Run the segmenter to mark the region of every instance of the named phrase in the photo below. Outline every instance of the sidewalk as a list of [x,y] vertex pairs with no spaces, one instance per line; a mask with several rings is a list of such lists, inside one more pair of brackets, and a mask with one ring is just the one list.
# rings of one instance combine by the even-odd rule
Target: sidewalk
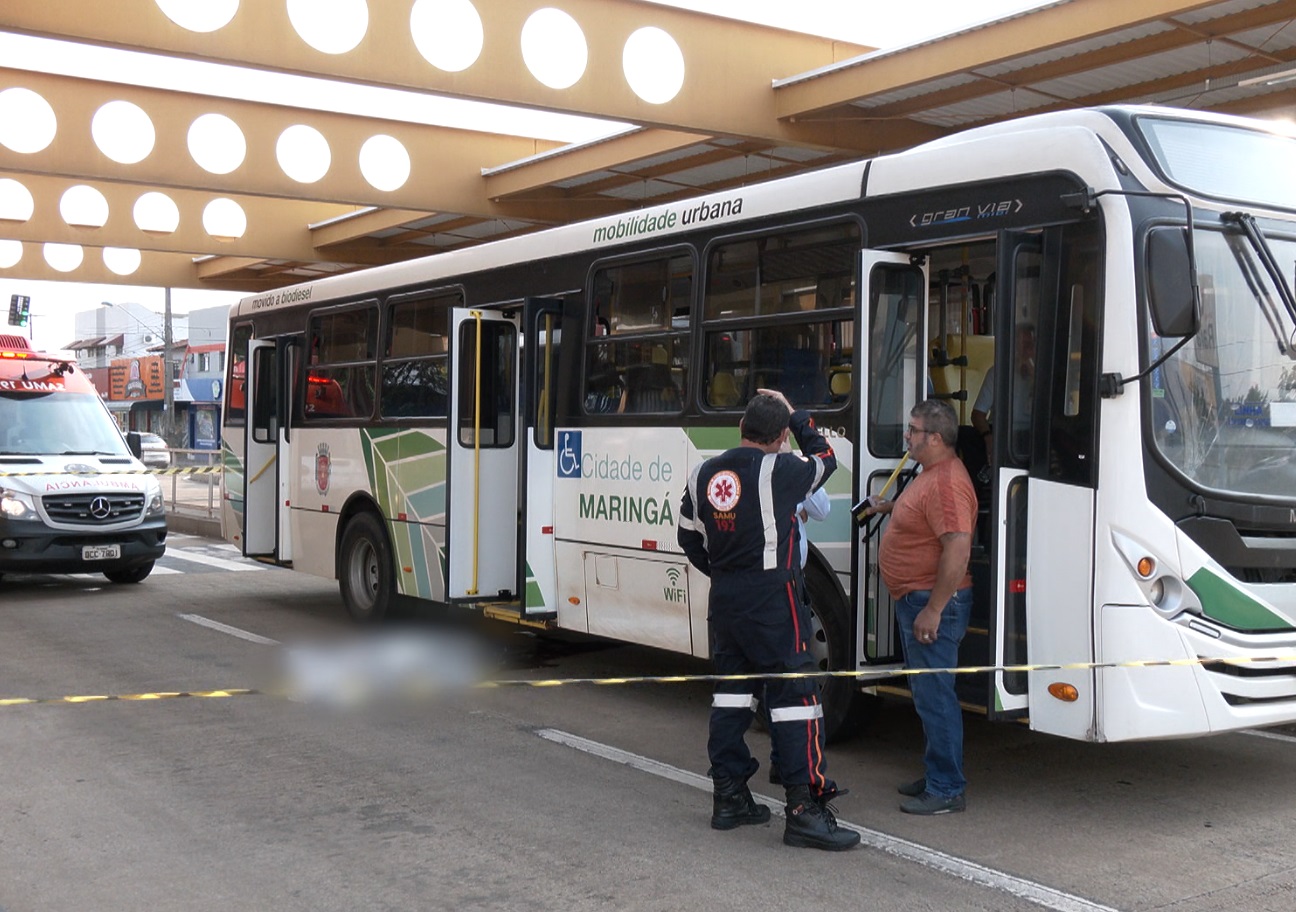
[[189,534],[219,540],[223,537],[219,518],[210,518],[205,511],[194,512],[185,510],[184,505],[169,505],[167,516],[167,527],[170,532]]

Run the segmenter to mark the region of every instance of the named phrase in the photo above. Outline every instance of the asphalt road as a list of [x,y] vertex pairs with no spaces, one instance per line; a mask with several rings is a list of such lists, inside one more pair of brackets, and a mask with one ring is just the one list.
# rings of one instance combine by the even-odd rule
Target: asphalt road
[[[968,812],[929,820],[901,815],[893,786],[918,774],[922,739],[910,705],[888,699],[867,731],[829,750],[830,772],[853,791],[838,804],[839,818],[865,833],[862,847],[841,855],[783,847],[780,820],[727,833],[710,831],[705,751],[708,690],[704,684],[479,689],[431,699],[332,705],[355,693],[319,674],[299,697],[336,696],[325,705],[257,694],[0,706],[0,737],[6,774],[0,795],[0,910],[565,910],[749,910],[753,909],[1012,910],[1026,909],[1287,912],[1296,907],[1295,738],[1284,732],[1122,745],[1082,745],[968,717]],[[139,586],[113,586],[93,577],[9,577],[0,583],[0,697],[48,698],[265,687],[286,656],[338,657],[338,637],[350,637],[333,583],[241,561],[216,542],[179,537],[156,574]],[[493,627],[470,641],[423,616],[407,616],[401,630],[458,650],[475,643],[511,677],[550,678],[706,671],[705,664],[650,650]],[[768,749],[761,735],[751,735],[758,757]],[[761,774],[756,791],[777,799]]]

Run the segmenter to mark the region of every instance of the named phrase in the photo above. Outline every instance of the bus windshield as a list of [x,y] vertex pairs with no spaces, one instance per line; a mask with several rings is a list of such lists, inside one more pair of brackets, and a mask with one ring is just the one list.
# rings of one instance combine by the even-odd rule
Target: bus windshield
[[1156,117],[1139,117],[1137,123],[1162,171],[1170,181],[1188,190],[1210,197],[1296,209],[1296,138],[1227,125]]
[[[1152,374],[1152,427],[1154,443],[1165,458],[1203,489],[1252,495],[1291,496],[1296,490],[1296,361],[1291,357],[1296,340],[1296,327],[1285,308],[1272,305],[1280,298],[1251,244],[1238,233],[1199,229],[1195,234],[1197,263],[1202,296],[1200,332]],[[1296,263],[1296,242],[1269,237],[1268,243],[1278,263]],[[1150,359],[1155,359],[1179,340],[1158,338],[1149,325]]]
[[0,391],[0,455],[93,455],[130,456],[129,452],[114,423],[95,394],[60,391],[30,392]]

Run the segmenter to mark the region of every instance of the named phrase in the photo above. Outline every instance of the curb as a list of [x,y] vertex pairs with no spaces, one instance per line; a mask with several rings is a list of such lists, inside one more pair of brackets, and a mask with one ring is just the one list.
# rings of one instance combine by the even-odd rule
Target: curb
[[195,535],[219,540],[223,538],[220,519],[169,512],[166,517],[168,531],[172,532]]

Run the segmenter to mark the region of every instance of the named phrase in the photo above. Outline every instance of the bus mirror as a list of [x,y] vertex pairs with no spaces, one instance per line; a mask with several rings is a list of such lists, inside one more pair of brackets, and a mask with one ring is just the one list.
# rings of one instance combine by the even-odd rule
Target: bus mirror
[[1200,313],[1196,267],[1187,229],[1165,227],[1153,230],[1148,234],[1147,264],[1149,308],[1154,329],[1161,337],[1186,337],[1195,335],[1199,329]]
[[141,457],[142,453],[142,443],[140,433],[132,431],[126,434],[126,441],[130,452],[137,459]]

